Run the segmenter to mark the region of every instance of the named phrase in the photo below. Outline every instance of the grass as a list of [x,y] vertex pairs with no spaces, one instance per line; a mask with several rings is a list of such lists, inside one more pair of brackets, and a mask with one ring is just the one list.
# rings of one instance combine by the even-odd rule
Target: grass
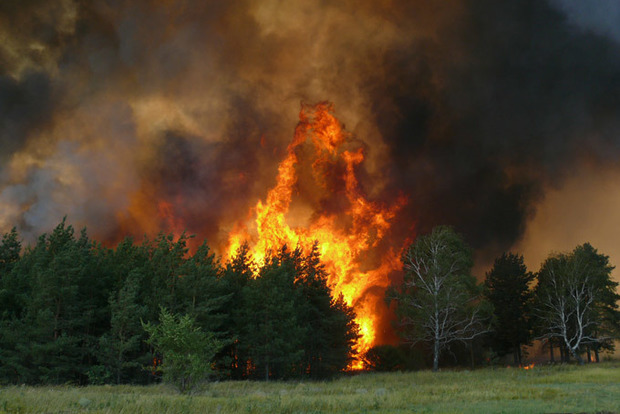
[[38,387],[13,386],[0,389],[0,413],[192,413],[439,413],[620,413],[620,362],[608,362],[584,367],[574,366],[543,366],[528,370],[513,368],[488,368],[472,371],[446,371],[435,373],[426,371],[407,373],[364,373],[327,382],[223,382],[207,384],[190,395],[180,395],[173,388],[163,385],[144,387],[140,386]]

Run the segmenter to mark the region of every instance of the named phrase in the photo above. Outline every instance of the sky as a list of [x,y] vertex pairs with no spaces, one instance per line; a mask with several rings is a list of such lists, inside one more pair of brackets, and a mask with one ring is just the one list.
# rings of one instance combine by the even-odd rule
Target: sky
[[328,100],[356,146],[364,148],[365,160],[358,168],[359,182],[369,200],[389,206],[408,198],[389,235],[397,246],[439,224],[453,225],[474,249],[480,275],[502,251],[511,250],[524,254],[527,265],[534,271],[550,252],[565,251],[587,241],[620,264],[620,244],[614,234],[620,225],[620,165],[620,54],[619,3],[615,1],[541,0],[511,1],[474,0],[418,1],[306,1],[92,0],[6,0],[0,5],[0,232],[16,227],[28,244],[66,218],[77,227],[85,226],[94,238],[113,243],[130,234],[136,237],[184,228],[217,247],[274,184],[279,161],[285,157],[302,106]]

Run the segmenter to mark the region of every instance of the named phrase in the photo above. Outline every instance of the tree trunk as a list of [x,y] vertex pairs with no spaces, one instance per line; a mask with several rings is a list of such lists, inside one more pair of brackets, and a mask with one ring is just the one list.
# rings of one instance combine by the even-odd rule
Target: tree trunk
[[268,361],[265,365],[265,381],[268,382],[269,380],[269,366]]
[[600,362],[599,357],[598,347],[597,349],[596,347],[594,351],[595,355],[595,359],[596,363],[599,363]]
[[439,349],[439,342],[436,340],[434,344],[433,361],[433,372],[437,372],[438,370]]
[[553,344],[551,340],[549,340],[549,344],[550,356],[550,361],[551,363],[555,363],[554,353],[553,348]]
[[592,362],[591,351],[589,345],[587,348],[586,346],[587,358],[587,362],[590,363]]
[[518,361],[518,356],[516,347],[514,348],[513,349],[513,365],[515,366],[519,366],[520,364],[519,359]]
[[475,369],[474,351],[473,348],[473,342],[474,341],[470,342],[470,350],[471,366],[472,370]]
[[575,349],[571,348],[570,349],[570,353],[577,361],[579,365],[584,365],[584,362],[580,355],[577,353]]

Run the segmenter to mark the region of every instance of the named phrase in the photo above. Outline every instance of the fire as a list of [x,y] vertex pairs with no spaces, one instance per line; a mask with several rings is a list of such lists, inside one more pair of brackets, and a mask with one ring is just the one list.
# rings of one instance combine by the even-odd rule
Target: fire
[[529,370],[534,368],[535,365],[536,364],[532,363],[531,364],[523,366],[522,368],[525,370]]
[[[230,258],[243,242],[248,242],[253,260],[261,265],[267,251],[277,249],[283,245],[308,249],[317,241],[322,260],[329,274],[329,282],[336,296],[342,293],[347,303],[355,308],[361,336],[357,350],[361,355],[374,344],[377,336],[377,308],[383,297],[368,290],[372,287],[387,288],[389,273],[400,268],[399,252],[385,247],[377,260],[370,257],[380,244],[392,224],[397,213],[407,201],[402,197],[390,207],[367,199],[355,174],[365,159],[364,148],[355,148],[355,142],[333,114],[333,104],[325,102],[313,106],[302,105],[294,137],[279,165],[275,186],[269,190],[265,199],[257,202],[251,212],[255,220],[249,225],[239,224],[229,237],[227,253]],[[308,189],[311,194],[298,194],[300,188]],[[291,221],[305,224],[292,226]]]

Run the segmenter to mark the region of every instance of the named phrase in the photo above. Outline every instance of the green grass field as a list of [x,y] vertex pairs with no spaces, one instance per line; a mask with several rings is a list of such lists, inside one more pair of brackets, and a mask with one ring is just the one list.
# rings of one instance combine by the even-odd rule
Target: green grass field
[[162,385],[143,387],[139,386],[39,387],[11,386],[0,390],[0,413],[221,413],[476,413],[620,413],[620,362],[608,362],[584,366],[543,366],[528,370],[513,368],[489,368],[472,371],[458,371],[398,373],[364,373],[327,382],[223,382],[206,384],[189,395],[180,395],[173,388]]

